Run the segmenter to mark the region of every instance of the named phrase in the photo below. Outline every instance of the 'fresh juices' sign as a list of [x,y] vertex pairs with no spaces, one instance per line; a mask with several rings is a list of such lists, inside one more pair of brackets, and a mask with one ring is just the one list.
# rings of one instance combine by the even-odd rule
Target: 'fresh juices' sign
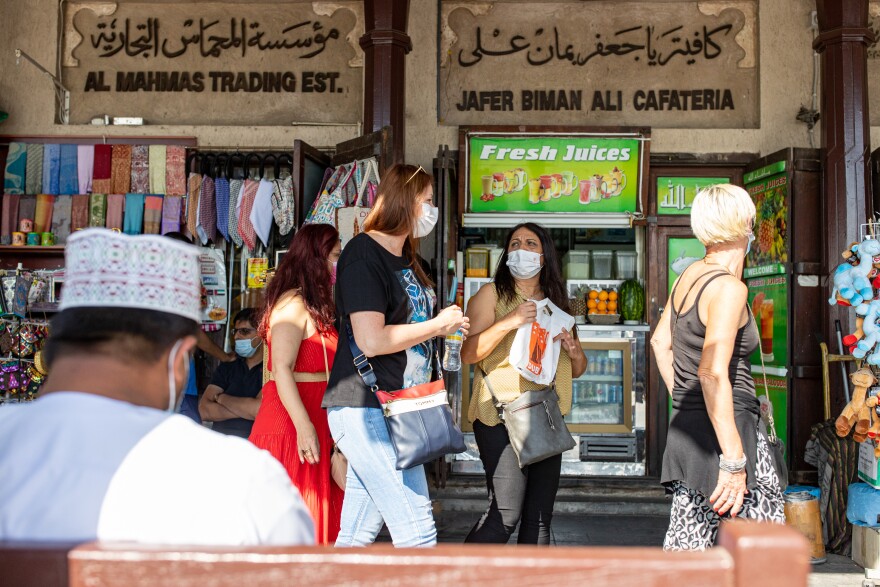
[[620,213],[637,211],[640,181],[641,140],[637,138],[618,138],[579,136],[566,137],[548,136],[492,136],[472,135],[467,138],[468,154],[468,212],[525,212]]

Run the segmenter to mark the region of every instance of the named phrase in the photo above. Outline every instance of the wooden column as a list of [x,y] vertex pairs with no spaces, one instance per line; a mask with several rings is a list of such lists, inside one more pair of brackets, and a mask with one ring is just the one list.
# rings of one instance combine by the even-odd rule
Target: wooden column
[[365,53],[364,88],[364,134],[380,130],[385,126],[392,126],[393,162],[403,162],[405,145],[405,56],[412,48],[412,43],[407,31],[409,0],[364,0],[365,24],[366,33],[359,41]]
[[[822,203],[825,240],[823,247],[823,272],[826,278],[826,291],[831,291],[826,276],[842,261],[840,253],[859,236],[859,226],[873,214],[871,184],[869,172],[870,150],[866,48],[874,39],[869,25],[868,0],[817,0],[819,34],[814,43],[815,50],[821,54],[821,133],[823,176]],[[851,308],[824,306],[823,336],[835,353],[837,346],[834,322],[839,319],[845,334],[850,333]],[[832,379],[832,412],[836,413],[844,404],[839,376]]]

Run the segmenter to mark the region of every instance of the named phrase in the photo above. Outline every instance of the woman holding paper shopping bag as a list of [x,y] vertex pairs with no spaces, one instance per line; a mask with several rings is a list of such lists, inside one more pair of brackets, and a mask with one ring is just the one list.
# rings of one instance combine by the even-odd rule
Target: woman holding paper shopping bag
[[[520,524],[518,543],[523,544],[549,544],[551,519],[561,471],[561,453],[575,444],[560,418],[571,409],[572,378],[585,373],[587,362],[573,329],[573,319],[568,314],[568,297],[553,241],[547,229],[533,223],[523,223],[513,228],[507,236],[503,253],[493,283],[485,285],[469,302],[467,315],[470,320],[470,333],[461,350],[463,363],[476,364],[469,413],[486,474],[489,507],[465,539],[472,543],[505,543]],[[516,424],[515,416],[527,411],[508,408],[525,400],[523,407],[538,405],[545,421],[554,414],[558,421],[553,428],[567,435],[566,443],[553,449],[553,439],[540,436],[537,448]],[[529,401],[530,396],[548,392],[558,405],[547,406],[547,402]],[[556,453],[533,462],[535,454]],[[555,380],[555,390],[546,386]]]

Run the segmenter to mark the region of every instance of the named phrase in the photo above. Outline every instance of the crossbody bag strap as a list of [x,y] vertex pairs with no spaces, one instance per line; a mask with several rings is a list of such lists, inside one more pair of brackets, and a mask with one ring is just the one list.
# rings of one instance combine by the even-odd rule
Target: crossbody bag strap
[[[778,438],[775,427],[775,422],[773,416],[773,408],[769,393],[767,382],[766,368],[764,363],[763,354],[759,348],[759,354],[761,361],[764,393],[769,405],[767,415],[767,420],[769,431],[769,439],[772,444],[775,444],[778,440]],[[747,308],[755,331],[760,340],[760,334],[757,327],[757,321],[751,308],[747,303]]]
[[488,375],[482,367],[483,366],[477,366],[482,376],[482,380],[489,392],[498,415],[499,420],[504,421],[503,408],[503,404],[498,399],[494,392],[493,386],[489,380]]
[[323,333],[319,332],[322,344],[324,361],[325,365],[325,371],[328,382],[329,380],[329,365],[328,360],[327,349],[325,339]]

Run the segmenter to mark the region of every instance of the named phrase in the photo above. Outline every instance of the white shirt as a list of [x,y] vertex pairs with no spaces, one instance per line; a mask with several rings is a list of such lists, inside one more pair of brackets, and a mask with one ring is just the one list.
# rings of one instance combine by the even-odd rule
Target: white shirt
[[0,407],[0,540],[131,541],[144,543],[208,545],[313,544],[314,532],[311,516],[280,462],[245,440],[215,433],[184,417],[87,393],[55,392],[28,404]]

